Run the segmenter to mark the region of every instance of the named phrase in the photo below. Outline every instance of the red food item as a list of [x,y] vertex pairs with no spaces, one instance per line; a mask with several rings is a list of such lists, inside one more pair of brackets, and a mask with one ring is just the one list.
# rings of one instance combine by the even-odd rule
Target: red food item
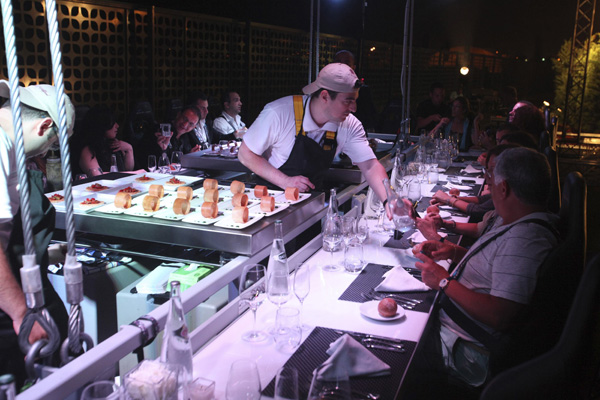
[[203,187],[205,190],[212,189],[217,189],[218,187],[218,182],[216,179],[212,179],[208,178],[209,179],[205,179],[203,183]]
[[432,206],[427,207],[426,211],[429,215],[429,213],[434,213],[439,214],[440,212],[440,211],[438,207],[434,205],[430,205]]
[[235,223],[239,223],[243,224],[247,222],[249,218],[249,212],[247,207],[234,207],[232,213],[232,218]]
[[289,187],[285,189],[285,198],[288,200],[293,201],[297,201],[299,198],[299,192],[298,188],[293,187]]
[[460,190],[456,188],[453,188],[449,190],[449,194],[452,196],[459,196],[460,194]]
[[102,204],[103,202],[98,200],[94,198],[86,198],[85,200],[80,203],[83,205],[91,205]]
[[119,193],[124,193],[135,194],[140,192],[141,191],[130,186],[125,188],[124,188],[120,190],[119,189]]
[[176,198],[174,202],[173,207],[173,211],[175,214],[182,215],[186,215],[190,212],[191,208],[190,203],[188,200],[181,198]]
[[185,182],[178,179],[174,177],[173,177],[167,181],[166,184],[171,185],[180,185],[185,183]]
[[145,182],[152,181],[155,179],[150,177],[149,177],[145,175],[142,176],[137,178],[136,177],[136,181],[141,182]]
[[244,192],[245,188],[245,184],[239,181],[235,180],[231,182],[230,189],[230,190],[233,194],[242,193]]
[[127,209],[131,207],[131,205],[132,199],[130,194],[122,192],[117,194],[115,197],[114,204],[116,208],[120,208]]
[[95,192],[100,191],[107,189],[108,189],[108,186],[105,186],[98,183],[96,183],[89,186],[86,189],[86,190]]
[[59,194],[55,194],[47,198],[53,203],[58,202],[62,202],[64,200],[64,196],[63,196]]
[[218,215],[218,208],[217,203],[213,202],[204,202],[201,207],[201,215],[205,218],[216,218]]
[[233,196],[232,201],[232,205],[235,207],[246,207],[248,203],[248,197],[246,194],[242,193],[238,193]]
[[388,318],[394,317],[396,315],[398,306],[396,302],[393,299],[389,298],[384,298],[379,302],[378,307],[378,311],[381,316]]
[[263,196],[261,199],[260,207],[261,211],[266,212],[270,212],[274,211],[275,207],[275,201],[274,197],[270,196]]
[[254,194],[256,198],[261,198],[268,195],[268,190],[266,186],[262,185],[256,185],[254,189]]

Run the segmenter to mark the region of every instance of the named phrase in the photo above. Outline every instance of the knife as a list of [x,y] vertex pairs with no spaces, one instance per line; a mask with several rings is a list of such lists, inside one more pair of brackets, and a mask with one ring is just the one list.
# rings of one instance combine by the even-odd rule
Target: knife
[[403,343],[403,340],[370,334],[362,333],[358,332],[346,331],[335,329],[334,330],[335,332],[339,334],[347,334],[361,338],[369,338],[386,341],[394,343],[401,344]]
[[365,347],[369,348],[386,350],[401,353],[405,353],[405,349],[391,346],[387,346],[382,344],[376,344],[368,343],[370,344],[365,344]]

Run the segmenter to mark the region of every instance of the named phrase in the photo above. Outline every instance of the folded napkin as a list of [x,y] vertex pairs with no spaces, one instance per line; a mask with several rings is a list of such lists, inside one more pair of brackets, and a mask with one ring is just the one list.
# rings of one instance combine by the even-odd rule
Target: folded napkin
[[427,291],[431,289],[422,282],[415,278],[400,266],[397,266],[384,274],[385,280],[375,288],[376,291],[387,292],[417,291]]
[[330,356],[321,366],[319,370],[320,374],[319,379],[334,379],[340,375],[339,371],[345,371],[349,377],[356,376],[375,376],[388,375],[391,367],[382,361],[356,340],[347,334],[345,334],[329,345],[329,349],[325,352]]
[[454,184],[452,183],[447,183],[447,184],[443,186],[449,189],[455,188],[460,190],[464,190],[467,191],[472,190],[472,186]]
[[481,173],[482,171],[479,169],[474,168],[472,165],[467,165],[467,167],[460,171],[469,174]]
[[[429,240],[428,239],[424,237],[420,231],[416,230],[408,239],[412,241],[414,243],[421,243],[427,240]],[[443,232],[438,232],[439,235],[443,237],[447,237],[447,233]]]

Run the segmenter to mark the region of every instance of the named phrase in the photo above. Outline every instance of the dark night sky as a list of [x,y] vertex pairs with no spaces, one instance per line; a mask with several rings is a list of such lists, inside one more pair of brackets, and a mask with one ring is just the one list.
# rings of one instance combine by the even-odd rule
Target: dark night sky
[[[414,46],[445,49],[457,46],[473,46],[508,54],[529,57],[555,55],[563,42],[572,36],[575,17],[576,0],[415,0],[415,11]],[[213,1],[153,0],[155,6],[189,10],[206,14],[290,27],[305,30],[309,30],[310,0],[225,0]],[[366,10],[365,37],[372,40],[402,42],[405,2],[393,0],[369,0]],[[361,30],[361,0],[321,0],[321,32],[359,38]]]

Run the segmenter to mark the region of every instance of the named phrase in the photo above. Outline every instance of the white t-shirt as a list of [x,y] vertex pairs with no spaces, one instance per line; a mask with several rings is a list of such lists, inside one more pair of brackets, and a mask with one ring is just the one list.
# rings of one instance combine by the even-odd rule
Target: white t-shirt
[[240,116],[236,114],[235,118],[231,117],[230,115],[223,111],[220,117],[215,118],[213,122],[213,128],[222,134],[231,134],[240,129],[246,126],[242,121]]
[[[243,138],[244,143],[253,153],[263,156],[274,168],[279,168],[287,161],[295,143],[296,129],[293,101],[293,96],[286,96],[266,105]],[[355,164],[376,158],[367,141],[363,126],[358,119],[351,114],[341,123],[329,122],[320,127],[315,123],[310,113],[310,103],[307,103],[303,123],[303,128],[307,136],[319,143],[326,131],[337,131],[337,144],[336,155],[342,152],[349,156]],[[304,95],[303,103],[309,97]]]
[[6,251],[12,230],[12,221],[18,210],[19,205],[18,182],[18,173],[14,145],[6,132],[0,127],[0,243]]

